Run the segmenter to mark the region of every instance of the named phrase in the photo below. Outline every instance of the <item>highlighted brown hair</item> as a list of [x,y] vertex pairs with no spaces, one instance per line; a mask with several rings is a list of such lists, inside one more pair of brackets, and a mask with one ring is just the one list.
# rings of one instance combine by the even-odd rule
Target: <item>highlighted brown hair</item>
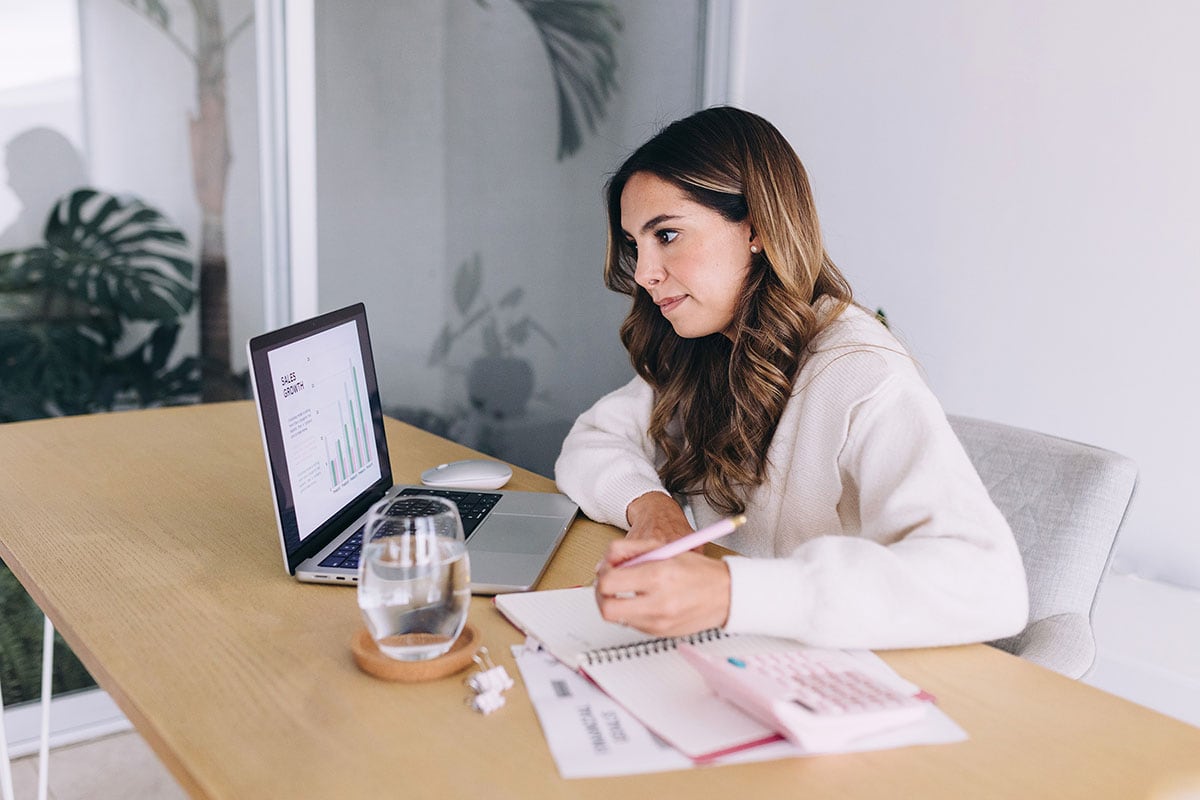
[[[635,151],[620,167],[605,187],[609,222],[605,275],[607,288],[632,296],[632,307],[619,332],[637,373],[655,389],[649,434],[666,457],[658,472],[669,491],[704,495],[712,507],[726,514],[743,512],[748,492],[765,478],[767,450],[790,394],[807,345],[852,301],[852,290],[824,250],[808,177],[794,150],[774,126],[755,114],[729,107],[714,107],[672,123]],[[695,201],[714,210],[733,223],[748,220],[763,248],[752,260],[728,336],[719,333],[690,340],[677,335],[646,292],[633,281],[637,257],[621,229],[620,199],[628,179],[637,172],[652,174],[675,185]],[[814,306],[824,296],[836,301],[827,313],[818,314]]]

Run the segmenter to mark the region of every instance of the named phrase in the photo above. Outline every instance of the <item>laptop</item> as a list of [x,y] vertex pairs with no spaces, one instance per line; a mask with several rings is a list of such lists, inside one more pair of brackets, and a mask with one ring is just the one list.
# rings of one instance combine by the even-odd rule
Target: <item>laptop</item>
[[563,494],[510,491],[453,490],[410,485],[394,485],[364,304],[360,303],[251,338],[247,345],[253,390],[263,440],[276,519],[287,571],[303,582],[357,584],[362,530],[368,508],[387,496],[420,494],[446,497],[459,505],[470,559],[472,592],[482,594],[529,590],[538,580],[579,509]]

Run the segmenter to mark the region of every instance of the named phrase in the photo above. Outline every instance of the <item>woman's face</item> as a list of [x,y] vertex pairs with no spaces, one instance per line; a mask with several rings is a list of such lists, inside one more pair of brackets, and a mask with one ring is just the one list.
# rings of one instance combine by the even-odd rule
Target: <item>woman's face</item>
[[636,251],[635,282],[646,290],[680,337],[695,338],[719,332],[727,334],[736,309],[736,303],[750,266],[753,239],[749,222],[731,222],[717,212],[693,200],[675,185],[649,173],[637,172],[628,179],[621,196],[621,226],[627,241]]

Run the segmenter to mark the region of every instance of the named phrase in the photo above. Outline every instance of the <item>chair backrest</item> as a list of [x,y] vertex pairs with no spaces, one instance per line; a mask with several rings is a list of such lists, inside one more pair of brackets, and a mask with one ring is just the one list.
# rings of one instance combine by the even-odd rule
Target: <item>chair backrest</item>
[[1105,449],[994,422],[949,414],[949,420],[991,496],[1013,530],[1025,567],[1029,586],[1030,614],[1027,628],[1018,635],[991,644],[1077,679],[1091,667],[1096,652],[1090,621],[1093,604],[1136,486],[1137,470],[1133,460]]

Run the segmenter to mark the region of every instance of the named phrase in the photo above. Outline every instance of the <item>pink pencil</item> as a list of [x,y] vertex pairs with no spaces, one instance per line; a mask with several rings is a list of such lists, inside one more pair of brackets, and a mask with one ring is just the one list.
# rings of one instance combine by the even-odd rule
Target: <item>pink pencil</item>
[[746,515],[738,515],[733,517],[723,519],[711,525],[677,539],[619,564],[619,568],[631,566],[647,562],[666,559],[682,553],[731,533],[746,522]]

